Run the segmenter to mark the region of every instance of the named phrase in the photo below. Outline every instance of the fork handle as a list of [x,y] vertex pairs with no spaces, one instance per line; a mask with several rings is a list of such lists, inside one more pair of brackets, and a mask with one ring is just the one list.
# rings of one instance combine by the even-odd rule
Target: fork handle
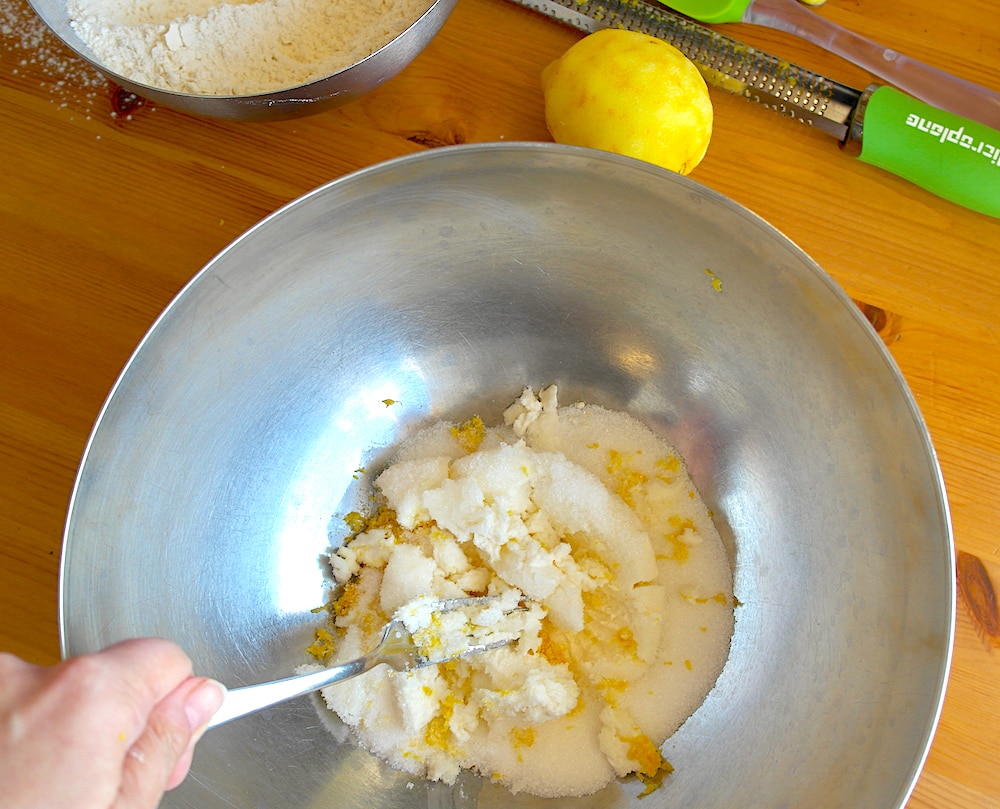
[[212,728],[248,714],[288,700],[323,688],[330,684],[354,677],[365,672],[380,662],[372,654],[368,656],[317,671],[268,682],[228,690],[222,706],[208,723],[207,727]]

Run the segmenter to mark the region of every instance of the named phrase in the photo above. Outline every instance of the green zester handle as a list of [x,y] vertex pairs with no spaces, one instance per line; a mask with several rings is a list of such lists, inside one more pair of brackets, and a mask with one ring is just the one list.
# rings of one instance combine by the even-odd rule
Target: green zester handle
[[936,108],[889,87],[881,86],[873,90],[860,119],[861,160],[904,178],[941,197],[973,210],[1000,218],[1000,132],[988,126]]

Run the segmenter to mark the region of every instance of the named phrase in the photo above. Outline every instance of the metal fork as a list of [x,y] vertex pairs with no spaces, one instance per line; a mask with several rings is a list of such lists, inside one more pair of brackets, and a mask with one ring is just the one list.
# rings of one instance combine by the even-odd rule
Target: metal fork
[[[210,729],[245,715],[325,687],[329,685],[361,674],[380,664],[386,664],[397,671],[407,671],[502,647],[517,639],[510,636],[499,640],[472,644],[439,658],[430,658],[423,655],[400,618],[394,617],[384,628],[380,641],[374,650],[358,659],[317,671],[273,681],[232,689],[227,692],[223,705],[207,725]],[[473,606],[480,606],[496,600],[496,596],[443,599],[434,605],[434,612],[442,613]]]

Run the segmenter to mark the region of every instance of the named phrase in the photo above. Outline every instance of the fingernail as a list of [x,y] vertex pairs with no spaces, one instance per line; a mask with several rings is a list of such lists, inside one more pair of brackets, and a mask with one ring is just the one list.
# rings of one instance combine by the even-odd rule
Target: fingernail
[[187,695],[184,706],[188,721],[192,732],[202,731],[204,727],[222,705],[225,698],[226,688],[220,683],[214,680],[206,678]]

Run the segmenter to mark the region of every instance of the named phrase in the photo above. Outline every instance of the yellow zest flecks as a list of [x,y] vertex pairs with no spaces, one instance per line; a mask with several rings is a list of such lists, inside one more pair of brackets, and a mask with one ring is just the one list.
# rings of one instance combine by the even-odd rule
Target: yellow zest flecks
[[666,535],[666,538],[671,545],[671,551],[669,554],[659,555],[656,557],[672,560],[681,563],[687,561],[689,554],[689,547],[680,538],[670,535]]
[[655,466],[658,471],[656,478],[668,484],[672,484],[675,480],[677,475],[681,472],[681,465],[680,460],[677,456],[659,457],[655,462]]
[[363,632],[370,635],[380,632],[389,618],[379,610],[375,611],[370,610],[364,614],[359,624]]
[[511,740],[515,748],[524,748],[531,747],[535,741],[535,731],[533,727],[527,727],[523,728],[514,728],[511,732]]
[[[353,536],[375,529],[385,529],[398,541],[402,529],[397,520],[395,511],[386,505],[382,505],[367,517],[356,511],[349,512],[343,519]],[[364,474],[364,469],[358,470]]]
[[413,634],[413,639],[420,653],[427,658],[433,658],[435,652],[439,651],[443,646],[440,617],[436,612],[430,616],[430,625],[416,630]]
[[612,449],[609,453],[609,460],[607,471],[613,480],[615,493],[631,508],[635,505],[633,493],[636,487],[646,483],[649,479],[645,474],[637,470],[629,468],[627,464],[627,459],[623,453]]
[[459,668],[462,661],[457,659],[453,659],[444,662],[437,665],[437,670],[445,679],[449,684],[453,688],[460,678]]
[[553,637],[554,628],[549,620],[546,618],[542,620],[539,635],[541,642],[539,646],[539,652],[544,659],[553,665],[570,662],[570,654],[568,644]]
[[630,627],[623,627],[615,633],[614,640],[617,646],[623,651],[635,657],[638,649],[638,644]]
[[463,424],[451,427],[451,433],[459,443],[463,450],[469,453],[473,452],[480,446],[486,435],[486,431],[485,424],[479,416],[475,416]]
[[611,449],[608,454],[609,457],[608,472],[613,475],[617,474],[620,471],[624,464],[624,458],[621,452],[617,450]]
[[685,667],[688,671],[692,670],[693,666],[691,660],[687,659],[685,659],[684,663]]
[[604,593],[600,590],[584,591],[583,596],[586,609],[594,611],[603,609],[608,606],[608,599]]
[[350,613],[352,609],[357,606],[360,596],[359,587],[356,581],[350,581],[345,585],[342,594],[333,603],[333,612],[335,616],[341,617]]
[[622,742],[628,745],[628,758],[636,763],[635,774],[641,778],[652,778],[666,766],[671,766],[665,762],[659,749],[647,735],[641,733],[631,737],[620,737]]
[[705,273],[711,280],[711,284],[714,290],[718,292],[722,292],[722,281],[715,274],[711,269],[706,269]]
[[387,506],[382,506],[371,516],[367,523],[367,529],[380,528],[390,528],[395,535],[400,529],[395,511]]
[[425,728],[424,737],[425,743],[430,747],[447,750],[449,745],[450,733],[448,725],[448,718],[443,714],[438,714],[432,718]]
[[656,751],[659,758],[659,765],[651,774],[643,771],[637,771],[636,776],[640,783],[644,784],[645,788],[643,792],[639,794],[639,798],[647,796],[662,786],[663,780],[673,772],[673,766]]
[[314,635],[314,642],[306,649],[307,653],[319,661],[324,662],[328,661],[332,656],[335,650],[335,640],[333,636],[327,629],[320,627],[315,630]]
[[613,708],[617,706],[619,698],[626,689],[628,685],[627,681],[619,678],[604,678],[597,683],[597,687],[600,691],[608,705]]
[[446,542],[454,539],[454,535],[447,531],[438,527],[436,523],[431,522],[426,524],[428,528],[429,537],[432,543],[437,543]]
[[398,401],[390,398],[388,398],[381,400],[387,408],[399,403]]
[[367,521],[365,517],[356,511],[352,511],[344,516],[344,521],[352,533],[357,533],[362,531],[366,527]]
[[663,557],[681,563],[687,560],[689,556],[689,546],[683,540],[683,536],[687,530],[696,530],[694,523],[689,519],[676,516],[670,516],[669,521],[672,530],[664,536],[671,548],[671,553]]
[[454,695],[450,694],[441,702],[441,712],[433,717],[425,728],[424,741],[428,746],[447,751],[452,751],[450,728],[450,723],[457,700]]
[[[683,599],[691,603],[703,605],[711,602],[726,606],[730,604],[729,599],[725,593],[721,591],[710,597],[702,596],[695,596],[682,592],[680,594]],[[737,606],[735,597],[732,605]]]
[[661,457],[656,459],[655,466],[662,469],[667,472],[674,473],[680,471],[681,466],[679,457],[675,456],[668,456],[666,457]]

